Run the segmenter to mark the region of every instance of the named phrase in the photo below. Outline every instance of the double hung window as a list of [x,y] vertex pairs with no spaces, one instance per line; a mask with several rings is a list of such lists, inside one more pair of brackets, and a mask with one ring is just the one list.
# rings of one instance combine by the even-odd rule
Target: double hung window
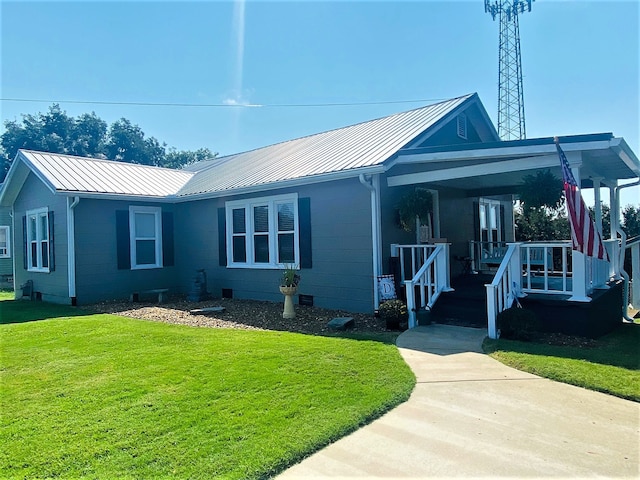
[[227,244],[231,246],[227,253],[227,265],[237,267],[270,268],[279,268],[286,264],[299,264],[298,216],[297,207],[297,195],[286,195],[255,199],[227,202],[226,206]]
[[0,226],[0,258],[10,258],[11,254],[10,245],[10,231],[9,226]]
[[161,208],[157,207],[137,206],[130,206],[129,211],[130,243],[131,259],[131,269],[141,269],[158,268],[162,267],[162,217]]
[[49,217],[47,208],[28,211],[26,217],[27,253],[27,267],[28,271],[45,272],[49,272],[50,247],[49,238]]

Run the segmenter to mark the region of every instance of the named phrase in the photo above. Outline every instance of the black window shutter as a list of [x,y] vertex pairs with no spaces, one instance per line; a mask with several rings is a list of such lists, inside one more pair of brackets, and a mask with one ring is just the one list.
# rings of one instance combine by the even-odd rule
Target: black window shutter
[[479,202],[474,200],[473,205],[473,212],[474,230],[473,237],[475,241],[481,241],[480,232],[480,215]]
[[130,237],[129,218],[129,212],[126,210],[119,210],[115,212],[116,214],[116,234],[117,256],[117,269],[131,269]]
[[502,242],[506,241],[505,232],[506,232],[505,225],[505,206],[502,204],[500,204],[499,212],[500,220],[499,218],[500,224],[500,236]]
[[173,212],[162,212],[162,234],[163,266],[167,267],[175,265],[174,254],[174,237]]
[[48,225],[49,233],[48,231],[49,237],[48,235],[49,243],[49,271],[51,272],[55,271],[55,248],[54,225],[54,212],[49,210],[48,215]]
[[300,268],[312,268],[312,254],[311,231],[310,204],[310,198],[308,197],[298,199],[298,213],[299,235],[300,261]]
[[219,265],[222,266],[227,266],[226,236],[226,209],[222,207],[218,209],[218,229]]
[[28,253],[29,245],[28,247],[27,226],[27,217],[23,215],[22,219],[23,233],[23,267],[26,271],[28,268]]

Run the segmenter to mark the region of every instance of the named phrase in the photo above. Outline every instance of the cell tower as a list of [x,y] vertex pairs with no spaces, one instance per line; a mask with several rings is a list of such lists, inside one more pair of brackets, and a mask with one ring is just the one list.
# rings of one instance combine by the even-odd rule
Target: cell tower
[[533,0],[485,0],[485,11],[491,14],[494,20],[498,17],[500,26],[499,39],[499,67],[498,98],[498,134],[502,140],[526,139],[523,87],[519,28],[519,14],[530,11]]

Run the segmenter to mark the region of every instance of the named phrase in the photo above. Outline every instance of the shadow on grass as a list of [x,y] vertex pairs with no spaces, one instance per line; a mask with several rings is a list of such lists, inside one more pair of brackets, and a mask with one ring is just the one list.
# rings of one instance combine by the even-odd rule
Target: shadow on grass
[[492,353],[498,351],[512,352],[543,356],[548,356],[588,361],[594,363],[619,367],[631,370],[640,370],[640,324],[630,324],[624,323],[612,332],[596,340],[595,344],[588,348],[572,346],[563,346],[501,339],[497,340],[486,339],[483,345],[485,353]]
[[53,304],[47,302],[23,300],[4,300],[0,302],[0,324],[22,323],[41,320],[56,318],[87,315],[87,313],[70,306]]

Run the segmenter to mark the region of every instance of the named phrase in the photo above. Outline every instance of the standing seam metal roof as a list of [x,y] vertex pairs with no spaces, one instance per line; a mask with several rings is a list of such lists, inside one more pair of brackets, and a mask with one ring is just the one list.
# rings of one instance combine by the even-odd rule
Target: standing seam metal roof
[[193,172],[97,159],[58,154],[21,150],[23,157],[37,169],[55,190],[82,193],[115,194],[156,197],[164,197],[174,195],[194,176]]
[[20,150],[23,159],[56,191],[96,194],[112,194],[159,198],[176,196],[184,198],[193,195],[210,194],[315,176],[343,172],[361,168],[378,166],[415,140],[451,112],[476,94],[464,96],[370,121],[296,139],[246,152],[204,161],[179,170],[59,154]]
[[189,166],[186,170],[198,173],[177,193],[180,197],[219,192],[297,179],[317,175],[346,171],[358,168],[376,166],[381,164],[475,94],[470,94],[460,97],[370,121],[273,145],[242,153],[205,161]]

